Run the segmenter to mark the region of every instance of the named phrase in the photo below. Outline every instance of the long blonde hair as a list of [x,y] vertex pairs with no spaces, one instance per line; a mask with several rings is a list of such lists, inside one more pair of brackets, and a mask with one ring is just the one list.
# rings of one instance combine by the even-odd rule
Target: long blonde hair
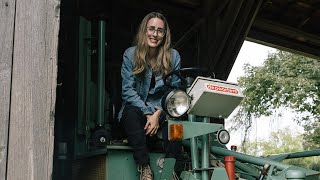
[[[156,12],[152,12],[145,16],[140,25],[137,35],[136,35],[134,44],[136,45],[134,61],[134,67],[133,74],[136,75],[142,74],[149,63],[152,69],[156,74],[160,74],[165,75],[169,73],[172,69],[172,64],[171,39],[171,35],[169,27],[166,18],[161,14]],[[147,25],[148,21],[153,18],[157,18],[161,19],[164,23],[165,27],[164,26],[165,35],[161,43],[156,50],[156,56],[155,60],[152,60],[148,63],[146,59],[149,51],[149,47],[147,43],[146,30]]]

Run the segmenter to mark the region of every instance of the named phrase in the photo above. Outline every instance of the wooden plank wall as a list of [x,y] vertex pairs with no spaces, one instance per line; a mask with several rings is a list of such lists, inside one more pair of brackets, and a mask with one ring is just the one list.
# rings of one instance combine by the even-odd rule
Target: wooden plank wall
[[[60,0],[1,0],[1,3],[8,2],[10,8],[15,6],[14,33],[13,50],[12,73],[9,130],[6,180],[47,180],[51,179],[52,173],[53,156],[54,130],[54,115],[56,95],[57,67],[57,49],[60,13]],[[9,18],[7,23],[12,28],[11,13],[8,13]],[[0,10],[1,14],[1,28],[3,27],[2,12],[3,5],[1,4]],[[10,48],[8,48],[8,56],[10,58]],[[4,37],[11,35],[8,28],[8,35],[4,35]],[[3,41],[3,37],[1,33],[1,45]],[[3,103],[1,98],[1,109]],[[11,65],[8,61],[7,66]],[[0,78],[2,75],[2,68]]]
[[10,107],[10,97],[11,81],[12,63],[13,41],[14,18],[15,4],[15,0],[1,0],[0,3],[0,180],[4,180],[6,175],[7,154],[8,132],[9,115]]

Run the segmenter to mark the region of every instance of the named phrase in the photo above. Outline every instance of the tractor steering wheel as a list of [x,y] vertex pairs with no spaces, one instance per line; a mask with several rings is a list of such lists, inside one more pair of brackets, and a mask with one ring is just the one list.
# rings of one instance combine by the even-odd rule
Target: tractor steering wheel
[[189,88],[187,87],[191,86],[192,82],[190,84],[190,79],[194,79],[193,80],[198,76],[206,76],[208,75],[208,71],[204,68],[192,67],[188,68],[183,68],[176,70],[173,71],[167,74],[164,78],[164,82],[166,86],[172,89],[177,88],[170,84],[171,83],[167,80],[172,78],[169,78],[175,75],[181,80],[181,84],[180,84],[179,88],[184,89]]

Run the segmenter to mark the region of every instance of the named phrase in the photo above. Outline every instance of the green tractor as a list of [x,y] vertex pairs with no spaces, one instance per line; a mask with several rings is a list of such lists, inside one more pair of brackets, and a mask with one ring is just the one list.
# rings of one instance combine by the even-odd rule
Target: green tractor
[[[106,43],[106,34],[114,33],[106,27],[106,17],[98,16],[93,20],[87,17],[75,15],[70,18],[71,11],[65,11],[66,17],[61,26],[62,30],[59,48],[60,54],[57,94],[57,98],[54,163],[53,179],[58,180],[71,179],[82,180],[139,180],[139,174],[132,156],[132,150],[126,139],[122,134],[116,117],[119,106],[119,64],[106,61],[111,52],[120,51],[115,43],[110,45]],[[163,97],[163,108],[170,115],[167,119],[169,139],[182,141],[184,150],[179,159],[164,158],[161,148],[155,148],[150,154],[150,161],[155,180],[170,180],[176,166],[179,178],[183,180],[231,180],[235,179],[260,180],[319,180],[320,172],[282,163],[281,161],[286,159],[320,155],[320,150],[308,151],[275,155],[266,157],[256,157],[237,152],[234,147],[230,150],[225,146],[229,141],[230,137],[221,120],[228,117],[239,104],[243,97],[241,90],[236,84],[220,80],[222,76],[215,78],[215,74],[209,74],[200,68],[183,68],[178,71],[174,71],[164,78],[164,82],[171,76],[178,76],[183,83],[179,89],[173,89]],[[157,142],[161,145],[162,141],[160,133]],[[66,8],[70,5],[66,3],[62,8]],[[92,10],[84,13],[94,14]],[[106,81],[112,83],[106,85]],[[124,30],[118,27],[119,31]],[[113,13],[118,13],[108,10]]]
[[[227,118],[239,104],[243,98],[241,90],[236,84],[216,79],[202,69],[198,68],[184,68],[180,70],[169,73],[164,79],[165,84],[170,76],[180,77],[182,84],[178,90],[168,84],[172,90],[165,95],[162,104],[163,108],[168,114],[168,136],[170,140],[182,140],[184,148],[182,159],[177,160],[165,157],[159,148],[150,153],[151,167],[154,173],[154,180],[163,180],[170,179],[175,166],[179,164],[179,178],[185,180],[202,180],[257,179],[261,180],[292,179],[300,180],[304,179],[317,180],[320,174],[319,172],[281,163],[282,159],[319,155],[319,150],[265,157],[265,158],[251,156],[227,149],[225,145],[229,142],[230,136],[221,123],[214,123],[215,119]],[[73,140],[74,150],[72,154],[73,160],[67,158],[68,153],[67,142],[58,142],[58,152],[55,163],[57,179],[65,179],[67,166],[70,170],[72,179],[79,179],[134,180],[139,179],[139,174],[132,156],[132,151],[125,138],[121,137],[113,138],[111,129],[122,130],[109,119],[116,119],[115,107],[111,102],[110,95],[104,90],[105,73],[104,64],[104,41],[105,21],[98,21],[98,63],[99,67],[95,75],[92,75],[91,56],[85,54],[90,52],[91,42],[89,37],[91,29],[91,23],[82,18],[80,24],[79,48],[81,49],[79,57],[77,95],[78,106],[77,111],[77,119],[73,132]],[[92,76],[96,76],[97,82],[94,82]],[[161,144],[161,134],[158,140]]]

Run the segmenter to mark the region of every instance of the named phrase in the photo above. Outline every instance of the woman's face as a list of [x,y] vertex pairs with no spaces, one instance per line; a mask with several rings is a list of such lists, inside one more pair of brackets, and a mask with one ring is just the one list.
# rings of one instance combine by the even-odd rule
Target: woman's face
[[164,23],[161,19],[157,18],[152,18],[148,21],[147,26],[146,34],[147,38],[147,44],[148,44],[150,48],[155,48],[159,46],[163,40],[165,34]]

